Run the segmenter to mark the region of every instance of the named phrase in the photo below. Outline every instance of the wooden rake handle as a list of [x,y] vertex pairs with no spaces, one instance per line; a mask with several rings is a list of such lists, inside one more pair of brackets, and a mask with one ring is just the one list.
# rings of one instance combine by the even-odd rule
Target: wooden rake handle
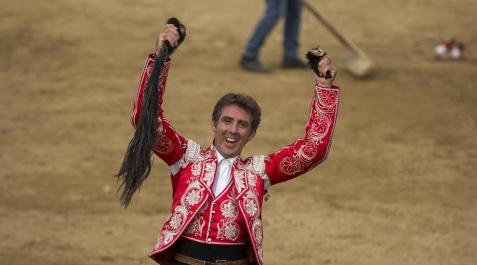
[[356,54],[365,57],[367,57],[362,50],[358,47],[349,39],[341,33],[326,19],[312,6],[305,0],[300,0],[304,7],[310,11],[318,20],[320,22],[338,39],[338,41]]

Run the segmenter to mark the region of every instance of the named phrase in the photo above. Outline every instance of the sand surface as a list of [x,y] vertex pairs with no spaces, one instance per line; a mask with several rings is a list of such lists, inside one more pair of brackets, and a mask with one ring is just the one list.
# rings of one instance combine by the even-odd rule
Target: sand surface
[[[211,143],[210,115],[214,102],[227,91],[252,94],[263,107],[263,122],[255,139],[244,149],[244,155],[272,152],[302,136],[314,84],[310,70],[280,70],[282,23],[275,29],[264,47],[261,60],[276,70],[268,76],[243,72],[237,64],[242,49],[263,8],[264,1],[225,1],[81,0],[3,1],[0,10],[0,184],[0,265],[123,265],[154,264],[147,256],[168,213],[171,195],[166,166],[158,159],[148,180],[127,211],[120,207],[114,177],[133,132],[129,122],[136,86],[146,55],[153,50],[156,36],[169,16],[178,16],[189,27],[187,40],[174,56],[165,103],[166,115],[181,133],[205,146]],[[265,264],[410,265],[477,265],[477,91],[476,0],[360,0],[355,1],[311,1],[331,22],[368,53],[377,66],[376,75],[366,80],[354,79],[339,58],[347,50],[308,13],[304,12],[301,39],[301,55],[318,42],[333,57],[340,71],[335,83],[342,88],[339,116],[331,151],[327,161],[308,174],[272,188],[272,199],[264,204]],[[433,47],[447,37],[454,37],[466,44],[466,62],[434,62]]]

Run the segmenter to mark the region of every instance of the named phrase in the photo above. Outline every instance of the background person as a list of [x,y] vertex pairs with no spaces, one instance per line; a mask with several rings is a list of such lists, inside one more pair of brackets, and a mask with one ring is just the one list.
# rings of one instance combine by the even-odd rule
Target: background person
[[245,48],[240,60],[240,66],[244,69],[249,71],[266,73],[272,70],[264,65],[259,61],[259,52],[274,27],[282,16],[285,18],[285,22],[283,36],[283,55],[281,67],[286,68],[305,68],[308,66],[298,57],[299,45],[299,38],[302,9],[302,3],[298,0],[266,0],[266,6],[263,14],[256,26],[252,35],[246,44]]

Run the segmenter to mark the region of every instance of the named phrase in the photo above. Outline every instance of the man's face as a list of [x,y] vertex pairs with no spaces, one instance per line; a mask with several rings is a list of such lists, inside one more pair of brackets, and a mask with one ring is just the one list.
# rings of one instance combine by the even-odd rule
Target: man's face
[[220,153],[225,158],[230,158],[239,155],[246,144],[249,141],[255,136],[255,131],[252,131],[251,123],[252,121],[252,115],[245,110],[236,105],[228,105],[223,108],[220,116],[217,122],[212,121],[212,130],[215,134],[215,146]]

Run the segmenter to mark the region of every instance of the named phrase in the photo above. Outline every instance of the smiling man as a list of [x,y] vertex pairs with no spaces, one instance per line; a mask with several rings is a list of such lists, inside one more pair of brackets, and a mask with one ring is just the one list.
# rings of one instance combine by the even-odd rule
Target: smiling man
[[[215,133],[214,144],[218,152],[226,158],[229,158],[238,156],[247,142],[251,140],[255,135],[260,119],[260,109],[257,103],[250,97],[244,95],[228,93],[217,103],[212,116],[212,131]],[[256,117],[251,117],[253,113]]]
[[[158,138],[154,153],[170,166],[170,175],[173,195],[170,213],[159,234],[157,242],[149,256],[161,264],[215,264],[230,265],[263,264],[263,236],[261,212],[263,200],[270,186],[289,180],[303,174],[316,166],[325,159],[329,150],[337,113],[339,88],[331,84],[337,70],[326,55],[318,64],[319,72],[324,73],[329,71],[332,77],[328,79],[315,75],[314,95],[311,101],[311,109],[304,136],[288,146],[267,155],[256,155],[243,159],[240,155],[245,145],[254,138],[261,119],[261,111],[256,101],[248,95],[231,93],[224,95],[215,105],[212,116],[213,145],[204,148],[192,140],[185,138],[175,130],[164,116],[162,105],[171,59],[166,62],[159,77],[158,124]],[[141,116],[141,106],[147,81],[151,73],[156,55],[151,54],[147,60],[140,81],[131,121],[135,127]],[[168,24],[158,37],[156,50],[157,54],[166,41],[173,47],[178,46],[178,35],[175,27]]]

